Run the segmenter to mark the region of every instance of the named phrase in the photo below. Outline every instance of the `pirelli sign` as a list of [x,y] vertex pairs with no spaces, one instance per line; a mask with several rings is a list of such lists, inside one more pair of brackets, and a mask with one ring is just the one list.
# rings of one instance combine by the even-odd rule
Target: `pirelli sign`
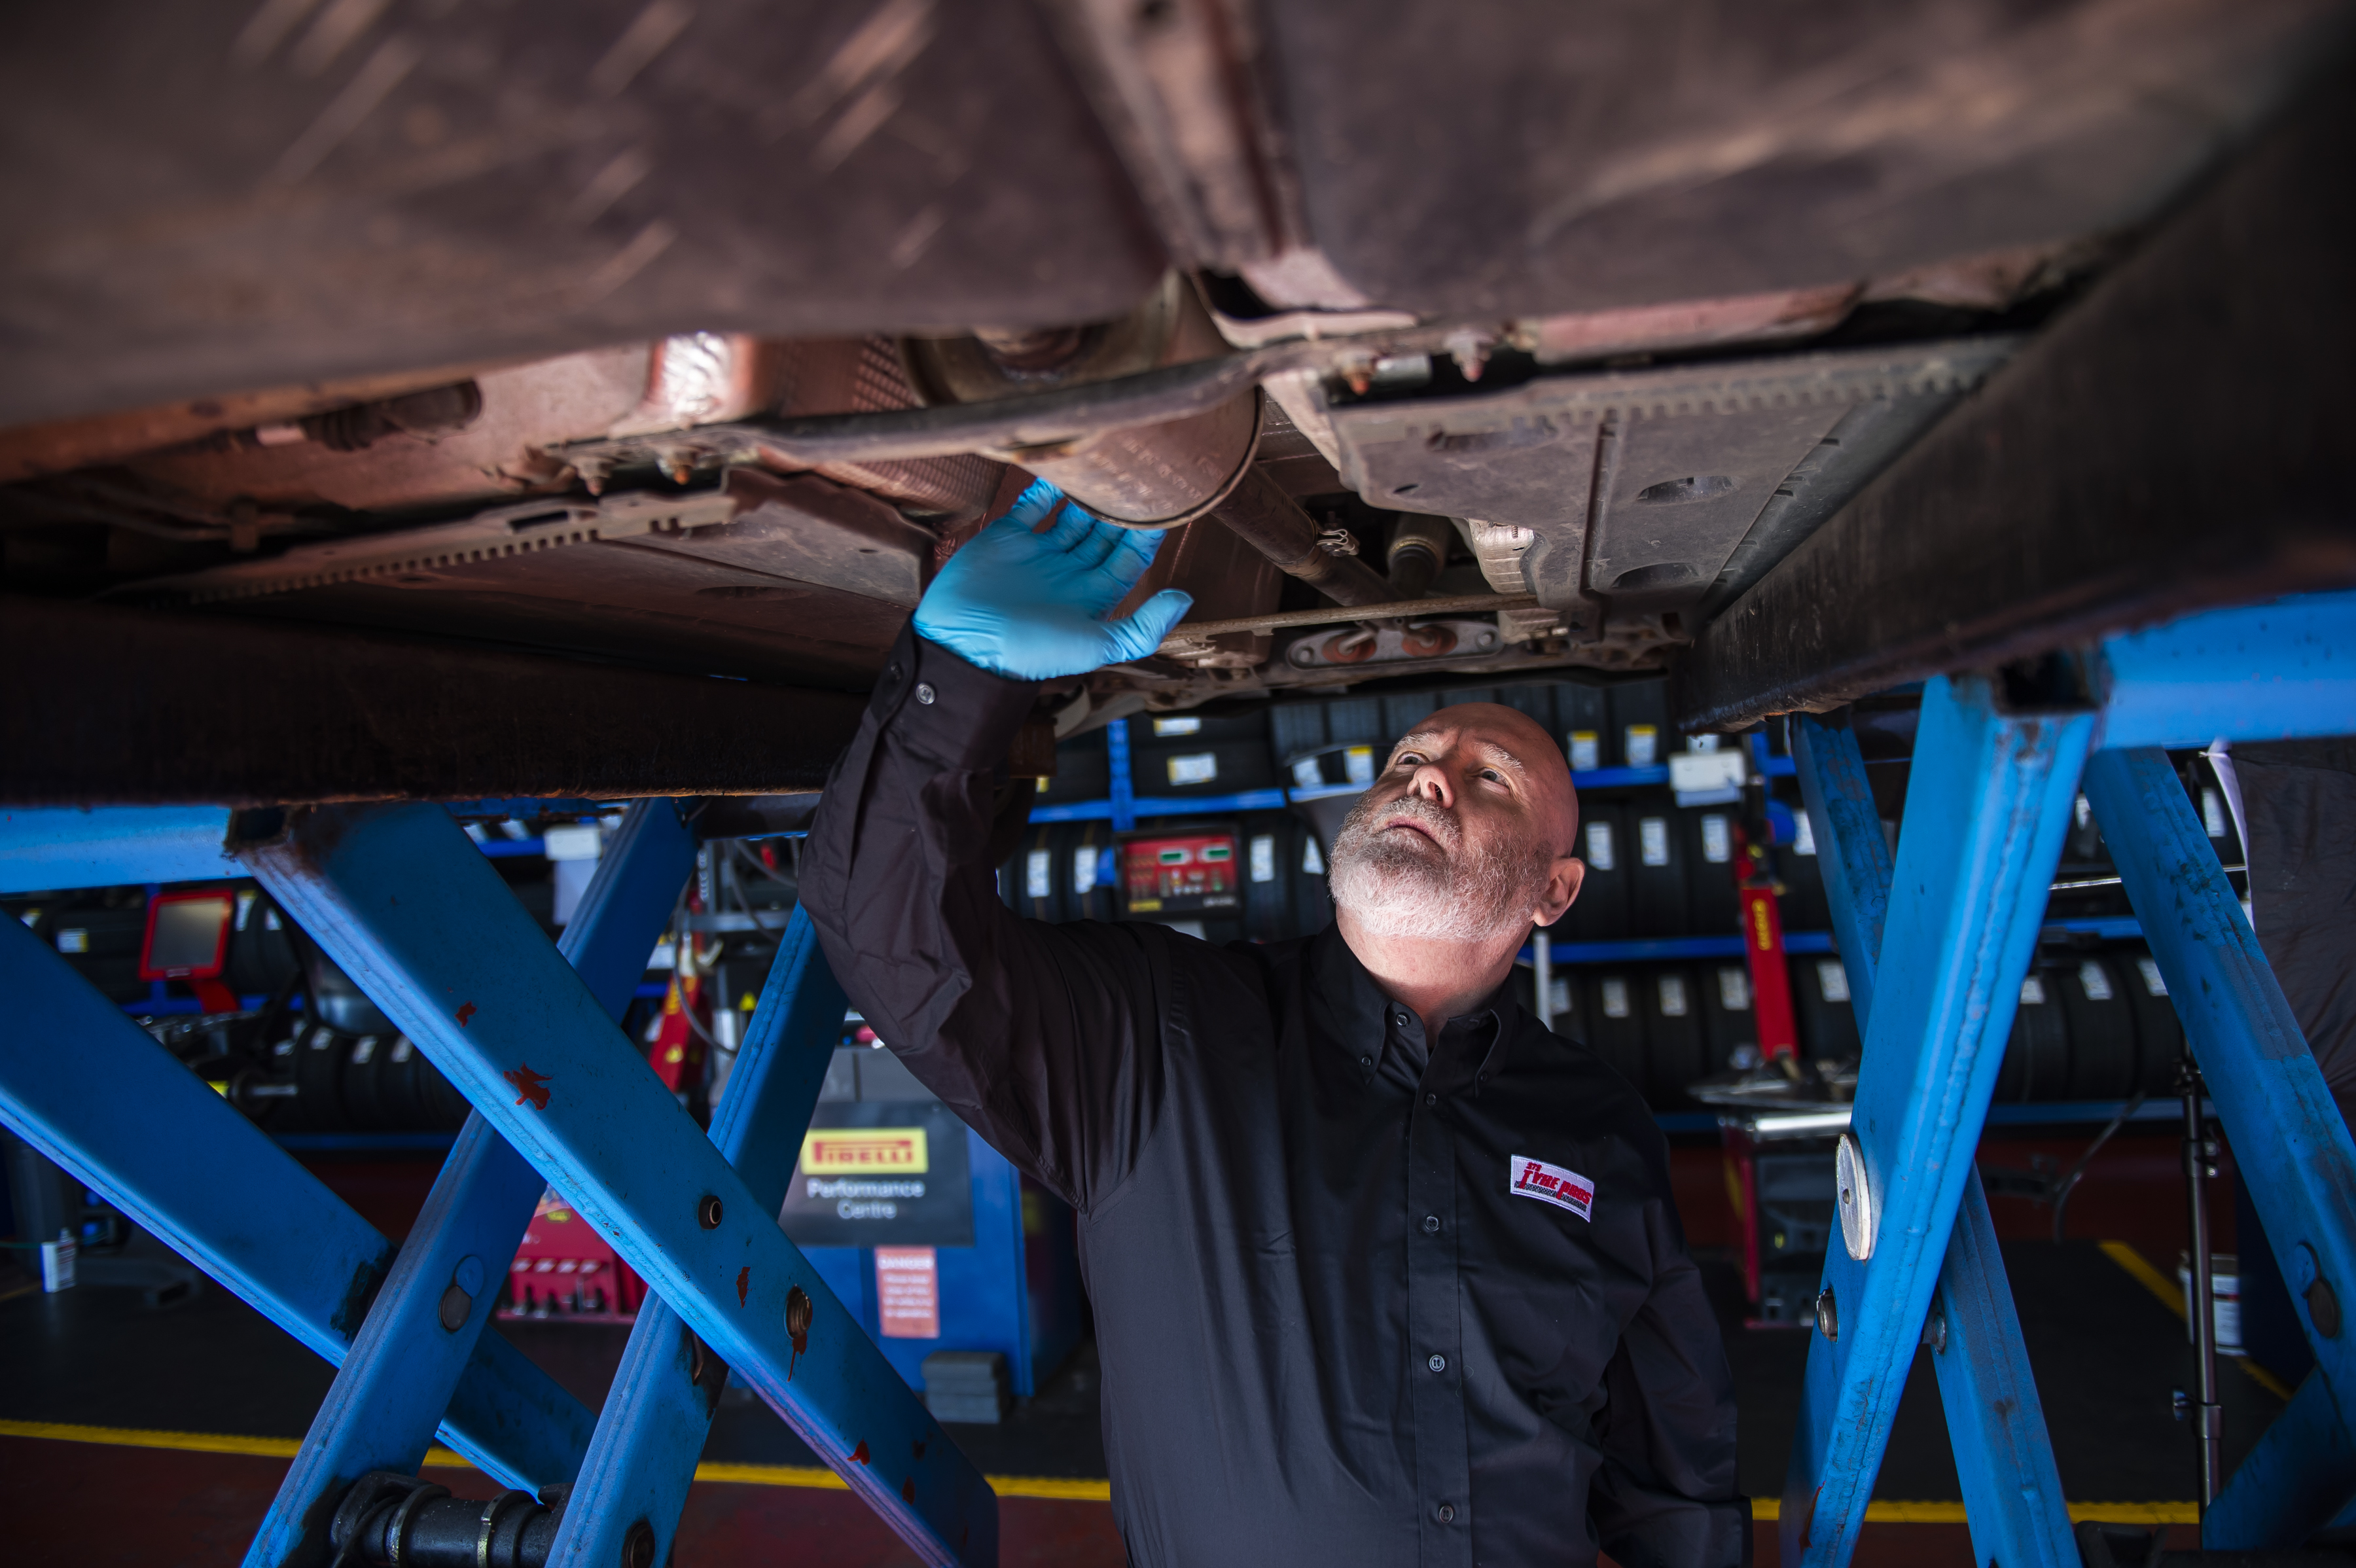
[[813,1129],[806,1134],[799,1168],[807,1175],[922,1175],[930,1168],[927,1130],[922,1126],[900,1127]]
[[821,1101],[801,1144],[799,1160],[779,1217],[787,1236],[804,1247],[958,1247],[973,1245],[974,1227],[969,1133],[948,1110],[936,1101]]

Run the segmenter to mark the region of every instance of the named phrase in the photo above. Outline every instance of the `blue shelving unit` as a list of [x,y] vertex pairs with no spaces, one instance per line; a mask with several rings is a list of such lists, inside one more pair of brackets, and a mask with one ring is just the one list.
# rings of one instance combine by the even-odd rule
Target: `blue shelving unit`
[[[1358,792],[1362,786],[1344,784],[1312,788],[1266,789],[1215,795],[1192,796],[1132,796],[1034,806],[1028,819],[1034,823],[1119,820],[1125,802],[1132,818],[1227,814],[1279,809],[1324,797]],[[1580,790],[1667,785],[1670,775],[1666,766],[1590,769],[1572,774],[1574,786]],[[1794,773],[1793,760],[1784,757],[1769,757],[1762,769],[1768,777],[1788,777]]]

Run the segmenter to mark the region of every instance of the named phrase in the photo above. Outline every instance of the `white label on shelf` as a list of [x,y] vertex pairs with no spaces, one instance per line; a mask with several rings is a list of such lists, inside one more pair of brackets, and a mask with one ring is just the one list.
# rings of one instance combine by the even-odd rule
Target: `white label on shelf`
[[1689,737],[1688,747],[1690,751],[1701,754],[1713,754],[1719,751],[1724,737],[1716,734],[1703,734]]
[[1631,1015],[1626,982],[1622,978],[1612,977],[1601,980],[1601,986],[1602,1009],[1607,1017],[1623,1019]]
[[2073,810],[2076,828],[2083,829],[2088,825],[2091,821],[2091,803],[2082,792],[2075,797]]
[[1593,731],[1578,730],[1569,732],[1568,746],[1571,768],[1578,772],[1594,771],[1601,767],[1600,733]]
[[1729,965],[1719,967],[1717,972],[1721,1004],[1724,1009],[1730,1012],[1749,1011],[1751,1005],[1751,988],[1746,968]]
[[1295,787],[1305,789],[1320,789],[1323,783],[1318,757],[1312,756],[1297,759],[1290,767]]
[[1361,746],[1349,747],[1343,753],[1346,782],[1357,785],[1371,785],[1376,773],[1376,762],[1373,747]]
[[1304,838],[1301,870],[1307,874],[1323,875],[1326,869],[1318,842],[1313,836]]
[[600,858],[603,834],[596,823],[577,823],[553,826],[547,829],[542,835],[543,854],[552,862],[573,861],[591,861]]
[[1681,794],[1696,794],[1742,787],[1747,779],[1747,760],[1740,751],[1702,753],[1689,752],[1671,755],[1669,761],[1671,789]]
[[1203,720],[1198,716],[1178,716],[1174,717],[1157,717],[1152,722],[1153,733],[1156,737],[1192,736],[1201,733]]
[[66,929],[57,932],[57,950],[62,953],[87,953],[90,950],[89,934],[86,929]]
[[2202,817],[2207,834],[2213,839],[2224,839],[2229,832],[2229,822],[2223,800],[2215,789],[2204,786],[2201,792]]
[[2033,974],[2025,978],[2021,988],[2020,1004],[2031,1005],[2044,1005],[2048,1000],[2040,978]]
[[350,1058],[350,1063],[355,1066],[367,1064],[372,1060],[379,1040],[379,1036],[368,1036],[360,1038],[355,1043]]
[[1816,968],[1822,999],[1828,1004],[1848,1003],[1852,998],[1844,965],[1837,959],[1819,960]]
[[1590,868],[1599,872],[1608,873],[1615,870],[1616,861],[1612,826],[1608,822],[1590,822],[1585,826],[1586,859]]
[[1174,787],[1189,786],[1215,781],[1217,776],[1217,759],[1215,752],[1173,756],[1167,759],[1168,782]]
[[1275,882],[1277,875],[1276,839],[1271,833],[1252,836],[1248,844],[1248,872],[1250,881],[1256,884]]
[[1794,853],[1798,855],[1814,857],[1817,853],[1811,817],[1804,810],[1794,813]]
[[1676,974],[1669,973],[1657,976],[1659,1009],[1664,1016],[1681,1017],[1687,1015],[1687,998],[1684,979]]
[[2107,975],[2100,963],[2091,959],[2082,963],[2079,972],[2080,983],[2088,1001],[2101,1002],[2113,1000],[2114,993]]
[[1558,976],[1551,980],[1549,988],[1550,1012],[1554,1019],[1567,1018],[1574,1009],[1569,977]]
[[1731,835],[1730,821],[1724,814],[1708,813],[1700,819],[1702,846],[1706,861],[1710,864],[1726,864],[1731,860]]
[[43,1291],[52,1294],[73,1288],[76,1283],[78,1245],[69,1233],[61,1230],[59,1240],[40,1243]]
[[1025,896],[1033,899],[1044,899],[1052,896],[1052,852],[1041,849],[1029,852],[1025,860]]
[[1670,859],[1666,819],[1658,817],[1640,818],[1640,858],[1644,865],[1656,867],[1666,866]]
[[2163,976],[2155,958],[2144,956],[2137,959],[2137,966],[2148,994],[2155,997],[2164,997],[2169,994]]
[[1658,761],[1659,731],[1656,726],[1646,725],[1626,725],[1623,732],[1623,755],[1626,767],[1654,767]]
[[1091,891],[1098,884],[1099,848],[1094,844],[1076,848],[1072,853],[1072,884],[1075,893],[1084,895]]

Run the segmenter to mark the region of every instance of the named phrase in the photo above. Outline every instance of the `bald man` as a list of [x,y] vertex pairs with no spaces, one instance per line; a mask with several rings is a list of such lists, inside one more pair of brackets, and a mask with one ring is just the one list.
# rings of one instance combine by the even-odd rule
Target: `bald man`
[[1005,755],[1044,679],[1151,649],[1185,601],[1108,621],[1159,539],[1110,529],[1034,490],[950,560],[894,651],[861,731],[828,786],[804,862],[802,896],[838,976],[884,1043],[997,1150],[1075,1208],[1103,1368],[1102,1408],[1114,1509],[1133,1564],[1590,1564],[1601,1548],[1629,1568],[1748,1563],[1749,1508],[1736,1494],[1732,1380],[1671,1197],[1665,1144],[1639,1094],[1581,1045],[1553,1035],[1513,1001],[1509,972],[1534,923],[1551,923],[1577,897],[1576,802],[1562,752],[1524,714],[1485,703],[1444,707],[1401,740],[1338,834],[1329,861],[1333,925],[1302,941],[1216,947],[1151,923],[1052,925],[1017,918],[996,897],[990,819]]

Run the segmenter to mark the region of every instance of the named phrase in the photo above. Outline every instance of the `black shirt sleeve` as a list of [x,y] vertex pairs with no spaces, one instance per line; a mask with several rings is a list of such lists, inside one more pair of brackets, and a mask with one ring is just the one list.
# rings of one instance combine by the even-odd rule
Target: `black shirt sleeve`
[[1648,1206],[1657,1271],[1649,1298],[1626,1326],[1604,1375],[1605,1403],[1595,1430],[1606,1460],[1590,1490],[1590,1512],[1601,1545],[1626,1568],[1666,1568],[1686,1564],[1751,1564],[1752,1535],[1749,1501],[1736,1494],[1735,1400],[1719,1329],[1697,1268],[1687,1255],[1662,1169],[1663,1187]]
[[1084,1211],[1132,1171],[1162,1093],[1159,1020],[1170,1004],[1171,970],[1151,928],[1097,924],[1057,926],[1019,918],[1000,900],[987,846],[994,780],[1037,688],[989,672],[904,629],[855,738],[830,779],[804,855],[800,894],[830,964],[862,1016],[915,1076],[1017,1166]]

